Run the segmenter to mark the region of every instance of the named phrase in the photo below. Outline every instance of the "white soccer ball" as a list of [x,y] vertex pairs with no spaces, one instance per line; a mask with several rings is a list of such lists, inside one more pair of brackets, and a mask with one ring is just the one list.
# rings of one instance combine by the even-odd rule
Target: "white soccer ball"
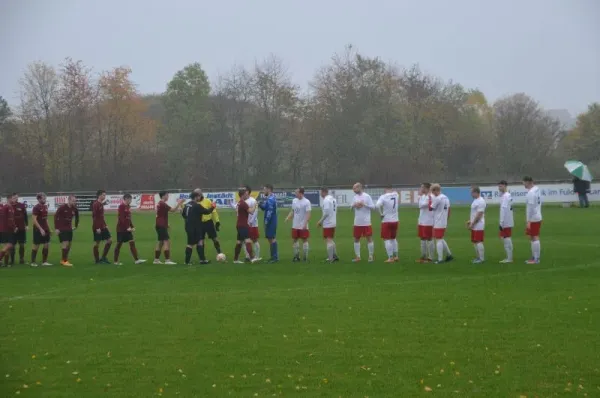
[[226,260],[226,255],[223,253],[219,253],[216,257],[217,262],[225,262]]

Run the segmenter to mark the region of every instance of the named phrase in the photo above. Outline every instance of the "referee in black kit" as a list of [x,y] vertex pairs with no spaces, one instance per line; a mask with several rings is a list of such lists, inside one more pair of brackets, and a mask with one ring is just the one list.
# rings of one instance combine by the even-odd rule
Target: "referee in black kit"
[[201,199],[201,194],[195,191],[190,194],[190,201],[183,208],[182,215],[185,220],[185,227],[187,238],[187,244],[185,252],[185,265],[191,265],[191,258],[194,246],[196,246],[197,253],[200,260],[200,264],[207,264],[211,261],[206,260],[204,252],[204,246],[199,244],[203,237],[202,224],[202,215],[211,214],[216,206],[214,203],[209,209],[203,207],[198,203]]

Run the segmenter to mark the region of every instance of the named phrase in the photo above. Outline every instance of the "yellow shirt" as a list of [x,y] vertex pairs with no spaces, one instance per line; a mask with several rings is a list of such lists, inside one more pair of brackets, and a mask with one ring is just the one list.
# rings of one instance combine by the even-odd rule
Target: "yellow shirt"
[[[215,209],[211,214],[206,215],[202,215],[202,222],[207,222],[212,220],[214,223],[219,222],[219,217],[216,208]],[[201,201],[198,203],[203,207],[207,209],[210,209],[212,205],[212,201],[206,197]]]

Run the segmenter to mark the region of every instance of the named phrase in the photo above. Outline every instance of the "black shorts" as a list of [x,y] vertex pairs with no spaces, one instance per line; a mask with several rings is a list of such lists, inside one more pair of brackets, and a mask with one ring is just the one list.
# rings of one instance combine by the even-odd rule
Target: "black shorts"
[[209,239],[213,239],[217,238],[217,234],[215,225],[213,221],[212,220],[210,221],[202,222],[202,239],[204,239],[207,235]]
[[15,244],[19,243],[21,244],[25,244],[27,235],[26,230],[19,230],[13,234],[13,239],[12,243]]
[[38,228],[34,228],[33,233],[33,244],[35,245],[39,245],[48,244],[50,241],[50,233],[49,231],[45,231],[45,235],[43,237]]
[[0,235],[0,244],[13,244],[14,240],[14,233],[10,232],[1,232]]
[[117,242],[120,243],[125,243],[134,240],[133,233],[131,232],[117,232]]
[[186,228],[187,241],[187,245],[190,246],[197,245],[202,238],[202,232],[201,228],[193,228],[187,227],[189,228]]
[[97,233],[95,229],[93,232],[94,238],[94,242],[97,242],[106,241],[110,239],[111,239],[111,235],[108,229],[107,228],[103,228],[100,233]]
[[240,241],[245,241],[245,240],[250,238],[249,233],[249,228],[247,227],[237,227],[237,240]]
[[67,242],[72,242],[73,238],[73,232],[72,230],[70,231],[60,231],[58,235],[59,241],[60,243]]
[[157,240],[160,241],[165,241],[170,240],[169,231],[168,233],[168,229],[169,228],[156,226],[155,228],[156,230],[157,236]]

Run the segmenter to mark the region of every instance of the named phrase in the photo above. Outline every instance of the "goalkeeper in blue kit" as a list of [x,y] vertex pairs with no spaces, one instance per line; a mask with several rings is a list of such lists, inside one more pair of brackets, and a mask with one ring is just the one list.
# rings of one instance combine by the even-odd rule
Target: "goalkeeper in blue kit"
[[269,184],[264,186],[263,194],[266,199],[261,202],[259,206],[264,212],[264,219],[265,235],[270,245],[270,250],[271,258],[268,263],[274,263],[278,261],[278,247],[276,239],[277,223],[277,202],[276,197],[273,193],[273,186]]

